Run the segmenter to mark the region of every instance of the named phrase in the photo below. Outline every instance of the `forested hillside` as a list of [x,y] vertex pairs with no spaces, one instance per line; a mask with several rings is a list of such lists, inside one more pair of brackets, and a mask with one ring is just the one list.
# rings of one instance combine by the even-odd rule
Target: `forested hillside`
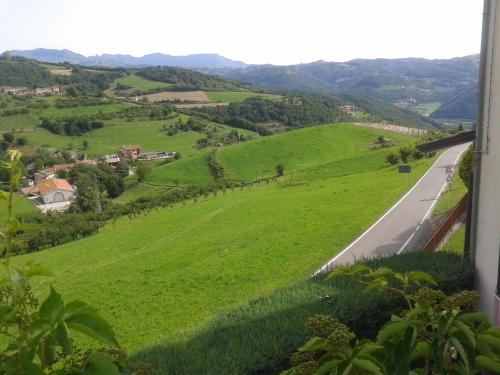
[[418,102],[439,102],[443,103],[452,97],[463,88],[476,84],[478,77],[478,55],[444,60],[430,60],[418,58],[393,59],[353,60],[346,62],[318,62],[307,64],[284,66],[260,65],[248,67],[244,69],[228,69],[212,70],[212,72],[231,78],[247,82],[264,87],[274,89],[313,91],[317,92],[354,93],[372,96],[379,99],[392,102],[400,100],[414,99]]
[[447,119],[470,120],[475,120],[477,115],[478,107],[478,86],[474,86],[464,90],[457,95],[446,102],[431,114],[431,117],[438,119]]
[[17,57],[2,56],[0,58],[0,86],[4,85],[11,86],[42,87],[51,85],[56,83],[55,77],[50,72],[35,61]]
[[376,121],[384,121],[416,127],[431,127],[437,124],[417,114],[400,109],[390,104],[369,98],[352,95],[339,96],[328,94],[297,94],[284,96],[281,101],[272,101],[259,98],[250,98],[241,103],[233,103],[227,106],[195,109],[187,112],[204,117],[212,121],[255,131],[265,135],[269,132],[265,127],[266,123],[273,122],[281,123],[288,128],[295,128],[330,122],[352,121],[356,119],[340,111],[340,105],[351,104],[355,106],[357,111],[365,114],[365,120]]
[[428,127],[439,127],[440,124],[426,117],[420,115],[411,111],[401,109],[389,103],[378,100],[365,96],[344,94],[342,97],[347,102],[356,106],[360,110],[368,114],[370,120],[375,122],[382,121],[386,121],[397,124],[400,124],[423,128]]
[[136,74],[148,80],[172,84],[171,90],[187,91],[192,90],[216,90],[240,90],[245,86],[241,84],[230,80],[215,76],[209,75],[186,69],[171,67],[151,67],[139,70],[138,70]]

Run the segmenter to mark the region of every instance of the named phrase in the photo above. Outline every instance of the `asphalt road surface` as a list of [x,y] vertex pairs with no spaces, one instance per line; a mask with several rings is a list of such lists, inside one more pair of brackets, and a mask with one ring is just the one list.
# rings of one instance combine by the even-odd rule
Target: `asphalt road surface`
[[407,193],[358,238],[319,269],[316,273],[324,272],[337,265],[351,263],[357,259],[378,256],[385,256],[415,250],[420,248],[433,230],[429,217],[441,193],[448,186],[446,170],[455,167],[462,153],[469,147],[470,143],[466,144],[452,147],[441,154],[436,161],[418,182],[413,186],[411,190]]

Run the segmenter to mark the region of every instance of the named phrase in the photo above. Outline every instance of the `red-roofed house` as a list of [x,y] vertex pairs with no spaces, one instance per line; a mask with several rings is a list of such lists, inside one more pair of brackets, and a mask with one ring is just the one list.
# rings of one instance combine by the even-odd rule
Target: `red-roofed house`
[[44,181],[36,186],[39,190],[39,193],[43,200],[45,204],[71,201],[74,197],[75,189],[67,180],[63,179],[54,178]]
[[30,196],[34,197],[39,196],[42,198],[44,204],[48,204],[65,202],[69,202],[73,200],[75,192],[75,188],[65,179],[52,178],[41,182],[34,186],[22,188],[20,190],[22,194],[26,196]]
[[138,159],[141,154],[142,150],[142,147],[138,145],[132,145],[130,146],[124,146],[119,150],[119,154],[123,155],[126,159]]

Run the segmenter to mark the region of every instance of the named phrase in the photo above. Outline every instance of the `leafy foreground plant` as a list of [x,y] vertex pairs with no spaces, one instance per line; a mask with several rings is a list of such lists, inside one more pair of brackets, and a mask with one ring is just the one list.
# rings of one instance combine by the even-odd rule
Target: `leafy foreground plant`
[[[60,294],[51,286],[49,295],[43,303],[39,303],[30,286],[31,279],[35,277],[49,277],[53,274],[39,264],[29,263],[20,268],[11,265],[11,254],[14,234],[21,229],[21,223],[12,215],[13,195],[17,188],[21,175],[18,168],[21,154],[12,150],[9,154],[9,161],[2,164],[10,174],[9,192],[0,191],[0,199],[7,204],[7,217],[4,229],[1,233],[3,244],[0,263],[5,271],[0,286],[0,364],[0,374],[23,375],[55,374],[62,375],[70,374],[117,375],[127,371],[126,354],[121,350],[111,327],[97,312],[94,308],[81,301],[75,301],[65,304]],[[84,351],[76,348],[69,334],[70,331],[75,331],[108,346],[106,349]]]
[[463,291],[447,297],[442,291],[420,286],[424,284],[437,285],[429,274],[422,272],[397,273],[388,268],[373,270],[365,265],[357,265],[351,268],[347,267],[339,268],[330,274],[329,279],[344,277],[351,278],[366,286],[365,292],[384,291],[397,294],[404,299],[409,308],[399,316],[393,315],[390,321],[382,327],[377,336],[376,341],[366,340],[357,341],[352,331],[345,325],[333,318],[325,315],[318,315],[308,320],[307,325],[316,335],[303,346],[291,357],[292,368],[282,373],[287,375],[312,374],[318,375],[329,374],[375,374],[380,375],[391,374],[458,374],[476,374],[482,371],[500,372],[500,330],[491,326],[484,314],[473,310],[479,296],[476,291]]

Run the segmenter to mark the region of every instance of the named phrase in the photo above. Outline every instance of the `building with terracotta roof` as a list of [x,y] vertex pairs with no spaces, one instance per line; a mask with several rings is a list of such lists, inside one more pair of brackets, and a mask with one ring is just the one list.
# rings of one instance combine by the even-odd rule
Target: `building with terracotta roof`
[[39,183],[35,186],[27,187],[20,189],[21,193],[26,196],[36,197],[38,196],[42,199],[44,204],[49,204],[65,202],[71,202],[74,198],[75,193],[75,189],[67,180],[63,179],[55,178],[50,179],[46,180]]
[[138,145],[131,145],[127,146],[123,146],[119,151],[119,154],[126,158],[127,159],[138,159],[142,152],[142,147]]
[[48,179],[54,178],[56,177],[58,172],[70,172],[74,166],[74,165],[75,164],[72,163],[68,164],[57,164],[51,167],[41,170],[34,174],[35,182],[38,183]]

